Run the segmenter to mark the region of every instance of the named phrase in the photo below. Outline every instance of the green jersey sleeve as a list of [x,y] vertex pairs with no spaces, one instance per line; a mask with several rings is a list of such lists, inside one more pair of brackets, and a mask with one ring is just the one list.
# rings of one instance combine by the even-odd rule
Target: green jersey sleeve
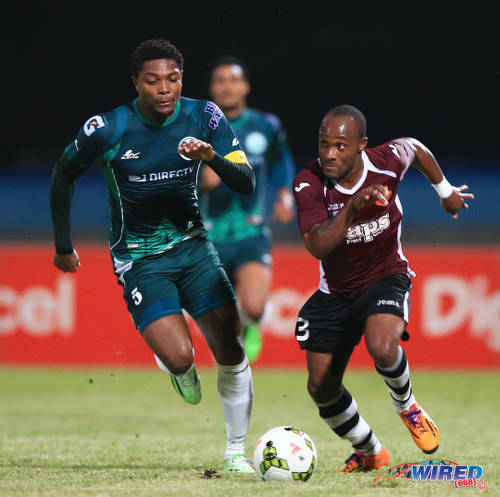
[[252,193],[255,187],[255,176],[245,154],[240,145],[239,141],[225,116],[216,104],[206,100],[203,113],[203,120],[207,131],[208,141],[212,146],[216,154],[213,160],[208,163],[221,178],[226,185],[233,190],[239,193],[248,194]]
[[71,204],[74,191],[74,181],[79,176],[108,151],[112,148],[118,137],[120,127],[120,120],[116,118],[116,110],[111,113],[93,116],[84,123],[73,142],[68,145],[59,159],[54,166],[52,174],[50,189],[50,204],[53,223],[56,252],[60,254],[70,254],[73,250],[70,233],[70,216]]

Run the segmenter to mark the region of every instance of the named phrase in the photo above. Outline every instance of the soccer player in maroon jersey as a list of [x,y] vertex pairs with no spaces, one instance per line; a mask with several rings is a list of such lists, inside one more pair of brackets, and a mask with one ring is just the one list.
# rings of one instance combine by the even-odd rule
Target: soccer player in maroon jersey
[[319,156],[297,175],[293,183],[299,227],[307,250],[320,261],[320,286],[300,310],[295,333],[301,348],[306,350],[309,393],[319,408],[319,414],[336,434],[350,442],[356,451],[345,461],[344,472],[374,470],[389,463],[390,454],[358,412],[356,401],[342,384],[343,376],[353,350],[364,333],[367,350],[374,360],[376,369],[385,380],[397,412],[408,428],[414,441],[423,452],[430,454],[438,449],[439,431],[429,415],[422,409],[413,396],[408,363],[399,339],[407,338],[408,306],[412,272],[400,244],[402,209],[397,193],[398,185],[411,164],[425,175],[440,197],[443,209],[455,218],[473,195],[465,192],[468,186],[454,187],[447,181],[433,155],[422,143],[412,138],[399,138],[373,148],[367,148],[366,119],[358,109],[347,104],[330,109],[322,121],[319,133]]

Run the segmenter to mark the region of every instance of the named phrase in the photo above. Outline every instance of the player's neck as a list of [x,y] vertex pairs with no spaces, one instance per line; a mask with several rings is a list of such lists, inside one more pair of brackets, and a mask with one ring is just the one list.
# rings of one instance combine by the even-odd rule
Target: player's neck
[[364,168],[364,164],[360,153],[355,160],[354,165],[350,171],[342,178],[336,183],[345,189],[351,189],[358,183],[361,178],[363,174]]
[[227,119],[232,120],[236,119],[242,115],[246,108],[246,104],[247,103],[244,102],[240,103],[235,106],[223,108],[221,106],[221,109],[226,117]]

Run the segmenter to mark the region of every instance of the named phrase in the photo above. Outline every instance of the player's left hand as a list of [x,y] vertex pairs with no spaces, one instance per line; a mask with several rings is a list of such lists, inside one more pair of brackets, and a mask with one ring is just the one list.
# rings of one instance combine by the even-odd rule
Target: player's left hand
[[274,205],[272,214],[271,219],[280,221],[282,223],[286,224],[290,222],[293,218],[294,212],[293,197],[291,193],[288,189],[284,188],[279,191],[277,200]]
[[453,187],[453,193],[448,197],[441,200],[441,205],[443,209],[447,212],[451,214],[454,219],[458,219],[458,211],[462,209],[466,209],[469,207],[465,200],[474,199],[474,194],[466,192],[467,193],[463,193],[464,190],[468,190],[469,187],[467,185],[463,185],[459,187]]
[[178,146],[178,153],[187,157],[193,160],[209,161],[213,159],[215,154],[214,150],[210,144],[200,140],[196,139],[184,141]]

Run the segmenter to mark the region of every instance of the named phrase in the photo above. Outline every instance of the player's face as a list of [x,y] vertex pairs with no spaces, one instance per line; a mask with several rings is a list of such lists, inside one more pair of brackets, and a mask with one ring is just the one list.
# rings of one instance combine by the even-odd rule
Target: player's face
[[182,77],[183,73],[179,68],[176,61],[172,59],[155,59],[144,62],[137,78],[133,78],[133,82],[138,92],[138,97],[139,107],[144,116],[148,119],[157,122],[161,122],[171,117],[175,110],[178,101],[181,95],[182,85]]
[[210,96],[214,101],[223,111],[226,109],[233,109],[245,105],[245,99],[249,92],[249,83],[245,80],[242,69],[239,65],[234,64],[232,65],[223,65],[216,68],[213,73],[211,78],[209,90]]
[[319,137],[319,154],[321,167],[325,176],[328,178],[339,182],[344,179],[348,180],[357,175],[358,171],[362,166],[361,157],[361,151],[367,146],[367,137],[361,138],[355,121],[348,116],[333,116],[329,115],[324,120],[321,127]]

